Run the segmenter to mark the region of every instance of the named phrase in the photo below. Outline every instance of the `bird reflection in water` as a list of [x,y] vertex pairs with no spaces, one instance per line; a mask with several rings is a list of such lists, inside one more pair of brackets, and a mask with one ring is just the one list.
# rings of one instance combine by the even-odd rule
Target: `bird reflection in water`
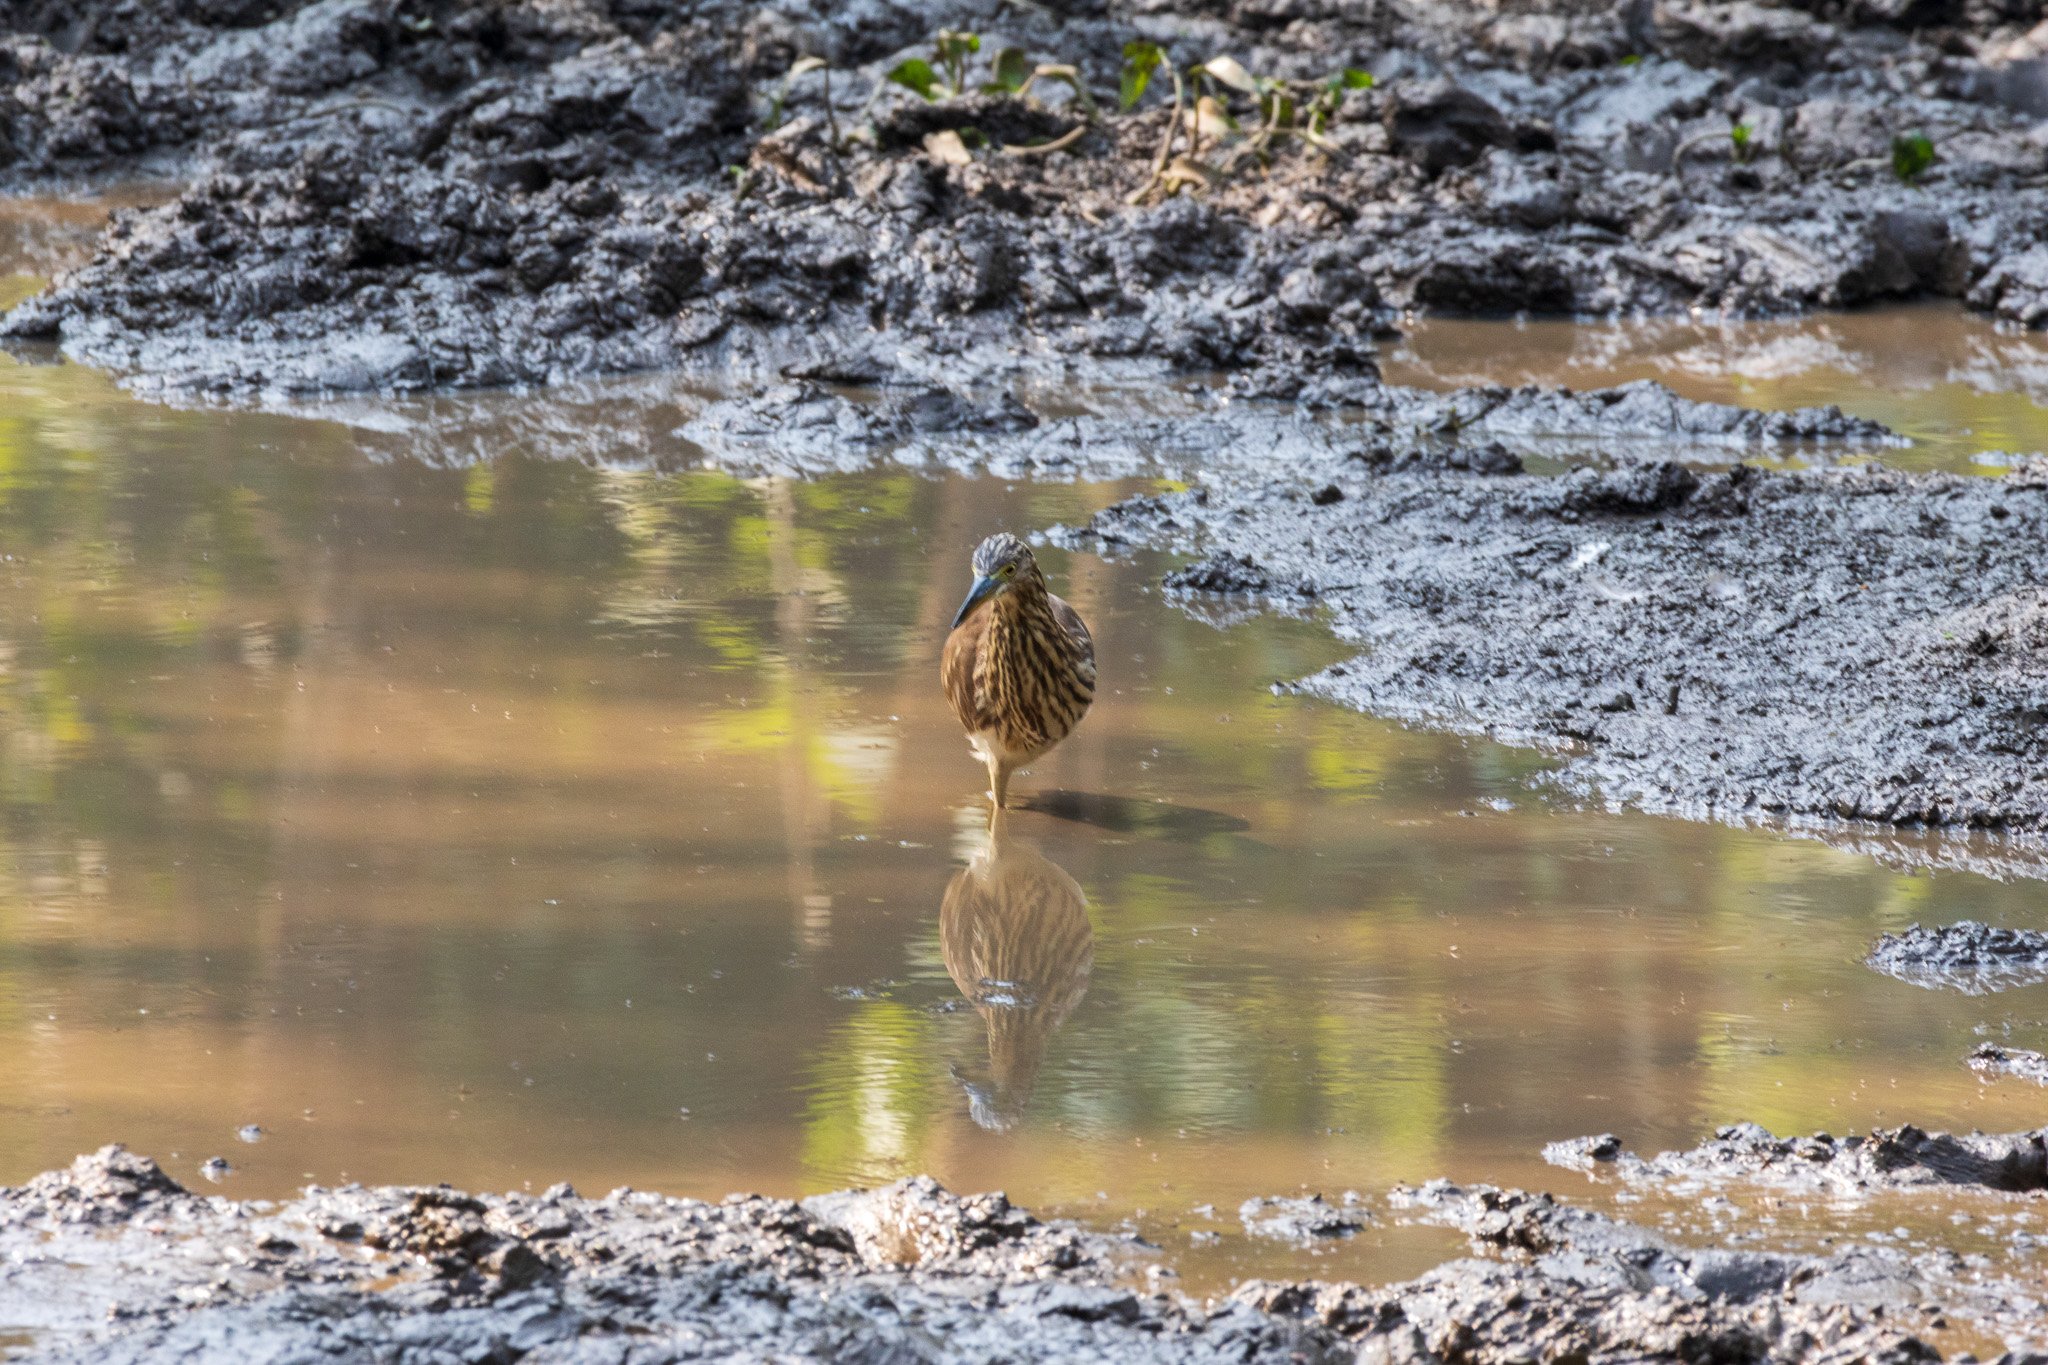
[[1008,817],[999,808],[990,824],[984,844],[950,882],[941,907],[940,935],[943,960],[956,986],[982,1017],[988,1035],[988,1080],[977,1081],[956,1066],[953,1073],[967,1091],[971,1118],[983,1128],[1004,1132],[1016,1126],[1029,1102],[1051,1038],[1086,993],[1093,961],[1093,936],[1083,889],[1066,871],[1008,831]]

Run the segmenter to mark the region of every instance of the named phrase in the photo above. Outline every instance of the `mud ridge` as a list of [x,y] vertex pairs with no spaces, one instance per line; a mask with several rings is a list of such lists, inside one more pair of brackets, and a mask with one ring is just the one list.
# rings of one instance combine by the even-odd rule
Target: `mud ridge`
[[2048,1086],[2048,1056],[2036,1051],[2014,1048],[1986,1041],[1975,1048],[1965,1061],[1972,1069],[1987,1077],[2003,1077],[2029,1081]]
[[1141,1243],[1036,1220],[997,1195],[955,1197],[925,1178],[793,1202],[740,1195],[712,1204],[621,1190],[590,1200],[561,1185],[540,1195],[470,1195],[447,1187],[311,1189],[283,1204],[248,1204],[186,1192],[150,1161],[112,1146],[0,1195],[0,1294],[8,1305],[7,1330],[31,1337],[41,1360],[89,1361],[398,1353],[466,1358],[614,1360],[650,1356],[1166,1361],[1525,1360],[1536,1343],[1543,1358],[1922,1361],[1939,1358],[1918,1332],[1965,1312],[1986,1331],[2020,1340],[2035,1305],[2007,1282],[1883,1248],[1859,1248],[1826,1256],[1685,1250],[1646,1230],[1533,1193],[1437,1183],[1393,1192],[1385,1216],[1460,1228],[1485,1259],[1455,1261],[1392,1288],[1254,1281],[1213,1304],[1131,1287],[1157,1256]]
[[1643,1158],[1629,1152],[1612,1133],[1554,1143],[1543,1150],[1550,1163],[1582,1171],[1605,1170],[1629,1181],[1678,1183],[1688,1187],[1738,1182],[1802,1192],[1867,1193],[1940,1187],[1966,1187],[2014,1193],[2048,1192],[2048,1138],[2042,1130],[2008,1134],[1931,1134],[1911,1125],[1861,1136],[1778,1137],[1752,1122],[1721,1127],[1712,1138],[1691,1149]]
[[[1550,0],[1515,7],[1197,0],[1177,15],[1148,0],[1042,6],[959,0],[934,8],[864,0],[820,14],[726,1],[671,11],[592,0],[337,0],[76,7],[15,0],[0,7],[0,182],[18,188],[146,174],[191,180],[174,205],[121,215],[89,261],[0,325],[166,392],[247,395],[517,384],[667,366],[754,385],[775,379],[996,388],[1017,376],[1226,373],[1236,396],[1366,406],[1377,389],[1373,344],[1402,309],[1664,314],[1692,307],[1748,314],[1943,295],[2029,326],[2048,317],[2047,41],[2028,6],[1992,0],[1893,7],[1652,0],[1620,8]],[[1193,132],[1173,127],[1164,78],[1129,112],[1117,109],[1122,48],[1135,38],[1159,43],[1180,68],[1225,55],[1317,119],[1261,135],[1254,97],[1219,83]],[[962,94],[929,100],[883,78],[947,27],[981,36]],[[1067,69],[1095,110],[1056,77],[1008,94],[994,60],[1006,48],[1025,66]],[[790,74],[798,57],[823,59],[829,73]]]
[[1914,924],[1901,933],[1882,935],[1865,959],[1872,968],[1926,989],[1951,989],[1975,996],[2048,980],[2048,933],[2036,930],[1989,926],[1974,920],[1933,928]]

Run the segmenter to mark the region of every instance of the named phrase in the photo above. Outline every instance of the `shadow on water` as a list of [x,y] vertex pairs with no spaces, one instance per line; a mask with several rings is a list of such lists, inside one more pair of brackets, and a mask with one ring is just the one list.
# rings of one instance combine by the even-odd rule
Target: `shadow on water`
[[1029,843],[1011,836],[1006,819],[998,817],[978,851],[949,883],[940,911],[940,948],[949,976],[987,1024],[989,1079],[980,1082],[958,1064],[950,1069],[967,1094],[971,1119],[984,1130],[1007,1131],[1016,1126],[1028,1105],[1051,1038],[1087,992],[1094,956],[1094,937],[1084,892],[1072,876]]
[[1244,832],[1250,828],[1250,821],[1224,812],[1106,794],[1056,789],[1025,796],[1016,802],[1016,808],[1117,833],[1140,833],[1173,840],[1196,841],[1218,834]]

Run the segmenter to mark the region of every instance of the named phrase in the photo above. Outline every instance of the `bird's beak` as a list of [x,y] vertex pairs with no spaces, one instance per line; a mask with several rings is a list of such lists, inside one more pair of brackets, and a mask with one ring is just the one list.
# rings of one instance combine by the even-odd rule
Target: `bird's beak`
[[983,576],[976,581],[953,619],[952,628],[958,628],[976,606],[995,593],[1001,585],[1001,580],[991,576]]

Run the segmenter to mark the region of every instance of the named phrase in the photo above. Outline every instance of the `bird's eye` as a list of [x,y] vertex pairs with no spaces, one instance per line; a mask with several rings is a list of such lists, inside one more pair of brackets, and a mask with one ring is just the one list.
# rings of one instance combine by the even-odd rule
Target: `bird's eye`
[[1002,577],[1008,579],[1014,576],[1015,568],[1015,564],[1004,564],[1000,571]]

